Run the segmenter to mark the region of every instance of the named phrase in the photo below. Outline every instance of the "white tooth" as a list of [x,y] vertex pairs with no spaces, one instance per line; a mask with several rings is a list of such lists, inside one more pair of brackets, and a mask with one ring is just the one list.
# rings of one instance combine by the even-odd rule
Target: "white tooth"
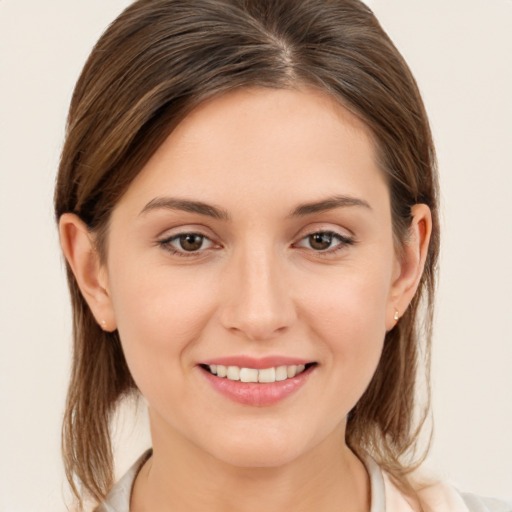
[[210,365],[209,368],[211,373],[216,374],[217,374],[217,365]]
[[239,377],[240,375],[240,380],[243,382],[258,382],[258,370],[256,369],[246,368],[242,368],[241,367]]
[[261,383],[268,383],[275,382],[276,378],[276,373],[275,368],[271,367],[273,368],[261,369],[259,370],[258,375],[258,381]]
[[227,373],[227,369],[226,366],[221,365],[217,365],[217,375],[220,377],[226,377]]
[[275,380],[278,381],[282,381],[287,379],[287,367],[285,366],[280,366],[276,368],[275,376]]
[[303,372],[305,369],[305,365],[298,365],[297,368],[296,375]]
[[240,380],[240,368],[236,366],[229,366],[227,369],[227,378],[230,380],[236,381]]
[[290,365],[292,366],[287,366],[287,376],[288,378],[292,378],[296,375],[297,371],[297,366],[295,365]]

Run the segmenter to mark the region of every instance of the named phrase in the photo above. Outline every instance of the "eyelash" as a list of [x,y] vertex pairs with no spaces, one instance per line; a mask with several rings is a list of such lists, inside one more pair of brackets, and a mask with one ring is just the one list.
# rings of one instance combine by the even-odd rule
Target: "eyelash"
[[216,246],[210,238],[205,235],[201,233],[193,232],[182,232],[157,242],[159,246],[160,246],[172,254],[181,257],[192,257],[196,256],[206,249],[200,249],[196,251],[187,251],[184,249],[179,250],[172,246],[172,242],[177,241],[182,237],[193,236],[202,238],[201,245],[207,240],[211,242],[212,246]]
[[[356,244],[354,239],[341,234],[334,231],[325,230],[320,230],[309,233],[301,238],[299,241],[299,243],[311,238],[317,235],[327,236],[331,238],[330,243],[336,240],[339,242],[333,247],[330,247],[326,249],[322,250],[315,250],[311,248],[315,254],[329,256],[327,255],[332,255],[345,248],[348,246]],[[299,246],[298,244],[294,244],[295,246]]]
[[[194,251],[187,251],[184,249],[177,249],[173,247],[172,243],[184,237],[190,236],[201,237],[201,247],[206,240],[210,241],[214,248],[215,244],[208,236],[195,232],[182,232],[162,240],[158,241],[158,245],[160,246],[172,254],[181,257],[194,257],[211,248],[204,249],[200,248]],[[355,239],[345,236],[333,231],[325,230],[326,231],[320,230],[309,233],[301,238],[298,243],[293,244],[294,247],[302,247],[298,244],[316,235],[322,235],[331,237],[330,243],[336,239],[339,243],[333,247],[330,247],[324,250],[315,250],[309,247],[314,253],[325,256],[334,254],[348,246],[355,244]]]

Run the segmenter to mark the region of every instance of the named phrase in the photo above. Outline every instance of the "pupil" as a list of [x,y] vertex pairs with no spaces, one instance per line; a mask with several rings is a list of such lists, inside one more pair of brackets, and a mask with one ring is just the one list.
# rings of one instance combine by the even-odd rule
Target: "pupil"
[[189,234],[180,236],[180,244],[182,248],[186,251],[195,251],[200,249],[202,244],[203,238],[202,236],[194,234]]
[[317,233],[309,236],[310,244],[313,249],[320,250],[324,250],[328,249],[331,244],[332,240],[332,235],[325,233]]

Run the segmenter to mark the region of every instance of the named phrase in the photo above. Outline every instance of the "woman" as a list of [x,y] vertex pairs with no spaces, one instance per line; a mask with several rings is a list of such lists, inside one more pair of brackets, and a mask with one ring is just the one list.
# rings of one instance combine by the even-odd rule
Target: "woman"
[[[435,156],[426,114],[410,71],[367,7],[357,1],[137,1],[112,24],[92,52],[74,92],[56,192],[56,211],[74,307],[75,355],[64,430],[64,453],[69,480],[79,500],[87,493],[100,503],[98,510],[134,511],[239,509],[362,510],[476,510],[509,510],[506,506],[462,495],[440,484],[426,483],[412,472],[426,455],[415,449],[429,405],[416,406],[416,380],[427,366],[439,236]],[[140,392],[148,402],[153,447],[114,488],[108,425],[117,404],[124,395]],[[424,301],[427,329],[421,330],[420,303]]]

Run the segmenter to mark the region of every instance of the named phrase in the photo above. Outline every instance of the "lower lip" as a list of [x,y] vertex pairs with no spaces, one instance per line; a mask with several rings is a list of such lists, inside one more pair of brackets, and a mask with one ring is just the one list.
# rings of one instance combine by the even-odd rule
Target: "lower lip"
[[242,404],[259,407],[273,405],[283,400],[298,391],[306,382],[316,365],[313,365],[296,376],[282,381],[278,381],[271,383],[246,383],[238,381],[233,381],[226,378],[218,377],[212,374],[207,369],[199,368],[213,388],[221,394],[234,401]]

